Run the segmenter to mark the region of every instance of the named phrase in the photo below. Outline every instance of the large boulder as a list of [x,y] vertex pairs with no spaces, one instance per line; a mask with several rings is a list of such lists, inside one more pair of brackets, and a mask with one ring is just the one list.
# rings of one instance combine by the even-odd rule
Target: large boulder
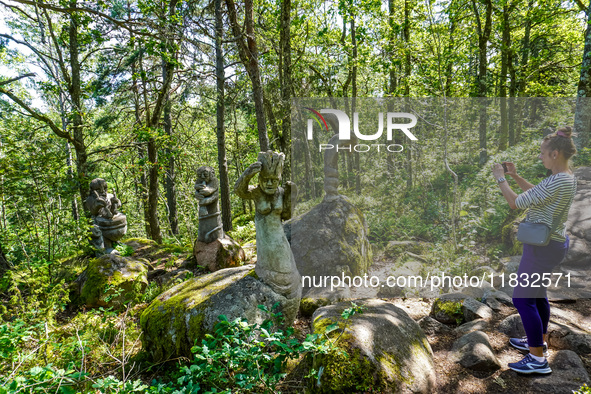
[[344,275],[356,275],[361,276],[365,274],[372,262],[372,256],[370,244],[368,238],[368,227],[362,211],[356,207],[344,196],[339,195],[334,198],[324,200],[307,213],[292,219],[284,223],[284,229],[292,249],[299,273],[304,276]]
[[198,240],[195,241],[193,250],[193,254],[198,265],[206,267],[212,272],[214,272],[220,269],[241,266],[246,258],[244,252],[238,243],[228,236],[224,236],[223,238],[218,238],[208,243],[202,242]]
[[277,302],[281,306],[277,312],[282,312],[287,324],[291,323],[295,317],[299,306],[299,299],[288,299],[274,292],[270,287],[259,280],[256,276],[253,264],[240,267],[223,269],[207,275],[191,279],[173,287],[156,298],[144,311],[140,317],[140,323],[143,333],[143,347],[156,360],[163,360],[180,356],[191,357],[190,349],[195,343],[199,343],[206,333],[211,333],[220,315],[225,315],[230,320],[245,318],[251,323],[261,323],[270,316],[257,307],[264,304],[270,311]]
[[78,303],[90,307],[109,307],[120,308],[126,303],[136,300],[144,291],[148,284],[147,274],[148,269],[145,264],[130,257],[124,257],[113,254],[107,254],[89,261],[87,268],[76,280],[74,290]]
[[337,323],[340,328],[327,334],[333,340],[339,337],[332,351],[325,355],[316,357],[314,368],[323,371],[318,381],[321,385],[315,387],[322,392],[361,392],[366,391],[396,393],[431,393],[435,391],[436,379],[431,348],[420,326],[401,309],[389,303],[374,299],[361,301],[362,314],[356,314],[345,321],[340,314],[351,305],[348,301],[318,309],[313,316],[313,331],[317,334],[324,334],[333,323]]
[[577,179],[577,192],[570,210],[566,225],[568,230],[571,234],[571,246],[564,263],[573,266],[588,267],[591,260],[591,223],[591,204],[588,203],[591,201],[591,167],[581,167],[574,172]]
[[581,359],[575,352],[568,350],[562,350],[557,352],[552,352],[549,359],[549,363],[552,369],[552,374],[538,376],[534,379],[527,379],[531,389],[531,392],[540,393],[567,394],[571,394],[576,391],[578,394],[580,389],[583,384],[591,385],[591,379]]

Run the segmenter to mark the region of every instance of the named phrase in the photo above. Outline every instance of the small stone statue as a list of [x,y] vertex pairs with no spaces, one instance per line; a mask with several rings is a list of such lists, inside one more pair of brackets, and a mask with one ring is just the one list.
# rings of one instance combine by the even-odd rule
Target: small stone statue
[[[268,285],[277,293],[291,299],[301,297],[301,281],[290,246],[284,233],[281,221],[289,219],[291,215],[292,191],[296,193],[296,186],[291,182],[286,182],[285,189],[279,186],[282,172],[285,154],[269,151],[258,154],[258,161],[249,166],[237,181],[234,187],[235,193],[241,198],[254,200],[256,209],[255,216],[257,255],[257,261],[255,271],[259,278]],[[259,172],[258,186],[249,186],[250,179]]]
[[218,190],[219,186],[218,178],[216,178],[214,169],[208,166],[203,166],[197,169],[197,180],[195,184],[195,196],[199,202],[199,216],[198,241],[206,243],[210,243],[219,238],[224,238],[223,227],[221,220],[220,212],[218,204],[219,196]]
[[125,234],[127,230],[126,216],[118,210],[121,205],[121,201],[116,197],[115,193],[107,193],[107,182],[101,178],[96,178],[90,182],[89,196],[84,202],[84,207],[92,214],[93,226],[91,230],[91,245],[95,247],[97,251],[97,255],[106,254],[117,253],[113,247],[112,243],[121,239]]

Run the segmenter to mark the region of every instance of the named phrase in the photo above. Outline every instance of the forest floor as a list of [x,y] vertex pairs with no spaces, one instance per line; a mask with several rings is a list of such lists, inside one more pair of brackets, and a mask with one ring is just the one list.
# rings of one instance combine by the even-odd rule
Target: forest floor
[[[518,374],[507,367],[507,363],[519,361],[525,354],[509,345],[509,337],[497,329],[499,324],[507,317],[516,313],[515,308],[502,305],[500,310],[495,312],[492,319],[481,329],[488,335],[494,353],[502,365],[498,371],[472,371],[453,361],[452,350],[453,343],[467,332],[450,325],[449,330],[433,335],[426,336],[433,351],[437,385],[436,393],[536,393],[541,391],[532,388],[532,383],[543,377]],[[181,270],[191,260],[191,256],[184,252],[174,249],[164,250],[154,245],[140,245],[127,242],[135,249],[134,258],[149,260],[152,280],[160,282],[163,275],[172,274],[177,270]],[[579,299],[569,302],[551,302],[551,322],[561,324],[591,333],[591,299]],[[406,312],[415,322],[429,315],[435,298],[390,298],[378,297],[374,288],[374,294],[353,294],[354,298],[380,298],[397,306]],[[306,373],[305,366],[301,366],[288,376],[289,381],[276,388],[282,392],[293,393],[301,392],[306,385],[304,377]],[[369,275],[382,275],[396,263],[378,255],[374,260],[374,264],[370,269]],[[294,324],[298,336],[304,338],[311,330],[311,318],[298,317]],[[73,309],[65,312],[58,318],[64,325],[77,314],[77,310]],[[579,355],[587,371],[591,376],[591,354]],[[149,381],[164,371],[159,367],[146,376],[142,374],[144,380]],[[550,346],[549,362],[552,368],[553,357],[557,351]],[[197,276],[205,274],[205,270],[199,268],[190,270]],[[137,312],[132,319],[139,325],[139,316]],[[560,382],[560,373],[553,373],[554,377]],[[146,307],[145,303],[133,309]],[[141,344],[139,344],[134,353],[140,350]]]
[[[540,382],[536,383],[536,379],[544,379],[544,387],[552,386],[556,382],[556,391],[544,391],[562,393],[571,391],[560,386],[565,380],[560,371],[546,376],[538,375],[523,375],[510,370],[506,364],[521,360],[525,354],[509,345],[509,337],[498,329],[499,323],[509,316],[518,313],[514,307],[501,305],[501,310],[495,311],[491,320],[485,323],[484,328],[479,328],[488,336],[495,355],[501,364],[501,368],[496,371],[474,371],[465,368],[453,360],[451,348],[454,342],[469,331],[463,331],[457,326],[451,326],[449,331],[426,336],[433,350],[437,384],[437,393],[540,393]],[[591,334],[591,299],[580,298],[559,302],[551,302],[551,323],[561,324]],[[358,298],[379,298],[392,303],[407,312],[410,317],[417,321],[429,315],[435,298],[384,298],[377,295],[375,289],[366,288],[354,295]],[[382,278],[396,262],[377,255],[368,275],[376,275]],[[587,372],[591,377],[591,354],[579,355]],[[298,319],[295,327],[304,327],[312,325],[310,319]],[[549,346],[549,363],[552,368],[553,357],[558,351]],[[578,387],[582,386],[583,382],[568,382]]]
[[[502,366],[498,371],[473,371],[465,368],[453,361],[451,348],[454,342],[466,333],[453,329],[448,332],[427,336],[428,341],[433,351],[437,383],[437,393],[533,393],[541,392],[530,386],[535,379],[544,378],[540,375],[521,375],[509,369],[507,363],[519,361],[526,354],[508,345],[509,337],[495,328],[503,319],[517,312],[514,308],[503,306],[502,310],[494,314],[492,319],[483,331],[487,334],[495,354]],[[581,299],[571,303],[551,303],[552,312],[551,322],[564,324],[591,331],[591,299]],[[392,298],[383,300],[390,302],[404,310],[416,321],[429,315],[434,299],[406,298]],[[295,323],[295,327],[302,333],[310,332],[311,325],[311,319],[299,317]],[[580,356],[587,371],[591,376],[591,355]],[[553,350],[550,345],[550,354],[549,361],[552,368]]]
[[[451,348],[454,342],[467,332],[459,330],[455,325],[448,331],[427,337],[433,351],[438,393],[536,393],[540,391],[532,388],[532,382],[542,376],[521,375],[509,369],[507,363],[519,361],[525,354],[510,346],[508,336],[497,329],[498,324],[507,317],[517,312],[515,308],[502,305],[501,310],[494,313],[492,318],[482,330],[487,334],[494,352],[502,367],[496,371],[473,371],[465,368],[453,361]],[[570,302],[551,302],[551,322],[562,324],[589,332],[591,332],[591,299],[578,299]],[[392,303],[405,311],[416,321],[429,315],[435,298],[384,298],[377,295],[375,289],[364,288],[367,292],[362,291],[352,294],[353,298],[379,298]],[[133,245],[136,250],[135,257],[149,258],[155,270],[169,271],[183,266],[189,256],[169,251],[159,251],[152,245],[137,249],[137,245]],[[368,274],[384,277],[386,273],[396,262],[379,255],[374,258],[374,262]],[[303,370],[291,375],[291,381],[279,388],[282,392],[300,392],[305,385]],[[311,331],[311,319],[299,316],[293,325],[301,338]],[[580,356],[587,371],[591,376],[591,354]],[[553,350],[551,345],[549,361],[552,367]],[[203,270],[195,270],[195,276],[205,274]]]

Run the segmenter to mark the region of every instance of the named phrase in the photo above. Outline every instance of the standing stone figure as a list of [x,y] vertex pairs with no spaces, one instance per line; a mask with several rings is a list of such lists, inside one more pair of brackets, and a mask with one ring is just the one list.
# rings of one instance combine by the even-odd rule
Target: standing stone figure
[[219,182],[215,175],[214,169],[208,166],[203,166],[197,169],[197,180],[195,184],[195,196],[199,202],[199,214],[198,241],[206,243],[210,243],[217,239],[224,237],[223,229],[218,202],[219,198],[218,187],[219,189]]
[[114,193],[107,193],[107,184],[105,180],[101,178],[95,178],[90,184],[89,195],[84,202],[84,207],[92,214],[93,226],[91,230],[91,245],[97,249],[97,255],[115,253],[112,243],[121,239],[125,234],[127,229],[126,216],[117,210],[121,206],[121,202]]
[[[290,246],[284,233],[281,221],[291,218],[291,212],[292,188],[295,195],[296,187],[292,182],[286,182],[285,189],[279,186],[285,157],[283,153],[269,151],[258,154],[258,161],[249,166],[237,181],[234,187],[235,193],[241,198],[254,200],[256,209],[255,216],[257,255],[257,261],[255,271],[259,278],[277,293],[282,295],[289,299],[300,298],[302,289],[301,281]],[[258,186],[249,186],[250,179],[259,172]]]

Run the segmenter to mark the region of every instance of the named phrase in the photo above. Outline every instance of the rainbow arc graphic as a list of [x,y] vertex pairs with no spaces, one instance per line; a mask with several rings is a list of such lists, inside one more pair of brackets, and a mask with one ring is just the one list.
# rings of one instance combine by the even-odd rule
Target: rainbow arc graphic
[[328,127],[326,122],[323,116],[317,111],[313,109],[308,107],[303,107],[306,109],[310,111],[317,116],[314,118],[318,124],[321,129],[322,127],[322,123],[321,125],[320,120],[322,121],[325,127],[326,131],[328,131]]

